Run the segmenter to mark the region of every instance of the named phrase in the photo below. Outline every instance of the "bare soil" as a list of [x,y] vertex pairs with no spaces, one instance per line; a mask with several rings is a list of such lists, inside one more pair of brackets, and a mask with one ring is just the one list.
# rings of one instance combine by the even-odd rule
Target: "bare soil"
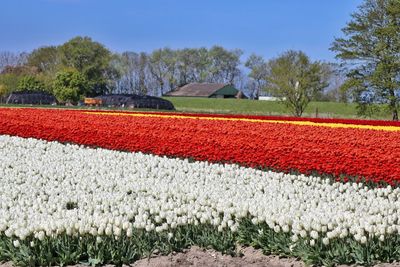
[[159,256],[148,259],[143,259],[134,263],[132,266],[137,267],[198,267],[202,266],[207,267],[240,267],[244,266],[257,267],[267,266],[274,267],[301,267],[305,266],[303,262],[293,259],[280,259],[276,256],[264,256],[261,251],[250,247],[241,249],[240,251],[241,257],[234,257],[222,254],[213,250],[205,250],[195,246],[180,253],[176,253],[166,256]]

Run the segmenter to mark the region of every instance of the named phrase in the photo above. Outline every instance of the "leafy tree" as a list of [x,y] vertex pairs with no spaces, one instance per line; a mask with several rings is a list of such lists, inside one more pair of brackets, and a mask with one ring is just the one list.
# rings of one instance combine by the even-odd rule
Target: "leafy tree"
[[186,49],[177,50],[177,76],[178,86],[182,86],[188,83],[197,82],[203,82],[207,80],[209,73],[209,69],[211,62],[207,48],[198,48],[200,49],[192,48],[184,48]]
[[178,50],[177,53],[177,62],[178,76],[177,78],[178,82],[178,86],[182,86],[188,83],[195,81],[194,74],[195,68],[194,64],[194,60],[193,60],[196,55],[197,49],[184,48],[186,49]]
[[293,51],[291,50],[286,52],[277,58],[273,59],[268,62],[268,73],[266,77],[267,83],[266,90],[272,94],[272,95],[280,97],[284,103],[292,112],[296,116],[301,116],[309,102],[311,101],[316,94],[328,86],[328,74],[320,62],[311,62],[307,55],[300,51]]
[[193,76],[194,76],[191,82],[203,82],[207,81],[208,77],[209,70],[208,70],[211,63],[211,62],[210,58],[208,54],[208,50],[206,48],[202,47],[203,48],[196,49],[191,58],[191,59],[193,63]]
[[119,93],[135,93],[137,90],[136,86],[138,78],[138,54],[134,52],[125,52],[121,54],[115,54],[111,63],[114,69],[118,71],[120,75],[120,79],[118,79],[114,82],[116,83],[115,88]]
[[205,48],[189,48],[174,50],[167,48],[154,50],[151,54],[130,52],[125,52],[120,55],[115,55],[112,61],[111,65],[116,68],[121,75],[121,77],[114,80],[116,90],[120,92],[133,92],[141,94],[148,94],[148,88],[154,88],[153,94],[159,94],[193,82],[207,82],[239,84],[244,81],[240,68],[240,57],[242,53],[240,50],[227,50],[222,47],[215,46],[209,50]]
[[243,53],[242,51],[238,49],[230,51],[227,50],[222,47],[218,46],[214,46],[208,52],[210,63],[209,74],[210,72],[211,76],[209,80],[210,82],[225,83],[233,84],[235,78],[240,75],[240,71],[239,67],[240,63],[240,58]]
[[27,61],[27,65],[37,67],[40,72],[49,73],[55,73],[57,69],[61,67],[61,57],[59,48],[55,46],[46,46],[33,50],[33,51],[28,57]]
[[91,89],[89,93],[91,95],[103,94],[107,91],[107,87],[109,83],[110,74],[115,75],[114,71],[110,70],[111,66],[110,64],[112,57],[111,52],[100,43],[92,41],[92,39],[88,37],[76,37],[60,46],[61,61],[64,66],[73,68],[84,75],[86,77]]
[[[0,84],[3,88],[4,92],[7,94],[12,92],[18,90],[19,84],[20,84],[20,80],[26,77],[35,77],[39,73],[37,68],[23,65],[19,65],[13,66],[7,65],[2,71],[0,74]],[[36,88],[36,84],[35,86],[32,88]],[[44,88],[46,87],[45,85]]]
[[0,84],[0,96],[4,96],[7,92],[6,86],[5,86],[2,84]]
[[158,88],[156,84],[151,84],[152,80],[152,74],[150,73],[149,58],[147,54],[143,52],[139,53],[131,52],[124,52],[121,54],[115,54],[112,62],[113,68],[119,72],[119,77],[114,80],[115,86],[115,90],[120,93],[133,93],[143,95],[147,95],[149,88]]
[[7,94],[11,92],[16,90],[20,79],[23,77],[15,74],[6,73],[8,74],[1,74],[0,77],[0,84],[3,88],[3,92],[6,92],[3,94]]
[[17,86],[17,90],[20,91],[45,91],[46,89],[46,87],[44,83],[36,78],[35,76],[24,76],[24,77],[20,79]]
[[369,110],[364,106],[369,104],[383,103],[387,105],[392,115],[392,120],[398,120],[399,97],[398,92],[400,88],[400,5],[399,0],[367,0],[359,7],[358,11],[352,14],[352,19],[343,30],[345,38],[336,38],[331,49],[337,53],[337,57],[347,64],[347,73],[348,79],[343,88],[351,92],[355,100],[360,106],[360,111]]
[[252,53],[245,63],[245,66],[250,69],[250,72],[248,76],[256,83],[255,98],[258,99],[259,95],[261,89],[266,86],[266,82],[265,78],[267,75],[267,63],[264,59],[263,57],[253,54]]
[[90,85],[86,78],[83,74],[76,70],[71,69],[69,70],[65,70],[57,73],[54,83],[53,87],[53,91],[58,100],[62,102],[76,102],[80,100],[83,96],[87,95],[90,90]]
[[6,96],[8,95],[9,91],[8,91],[6,86],[2,84],[0,84],[0,103],[2,103],[6,101]]
[[170,89],[175,87],[176,57],[175,51],[168,48],[158,49],[152,52],[149,59],[149,68],[151,73],[158,83],[162,94],[165,90],[167,84]]
[[139,63],[138,84],[138,88],[141,95],[147,95],[148,91],[148,89],[146,83],[146,73],[148,62],[148,57],[146,53],[142,52],[139,55],[139,60],[138,65]]

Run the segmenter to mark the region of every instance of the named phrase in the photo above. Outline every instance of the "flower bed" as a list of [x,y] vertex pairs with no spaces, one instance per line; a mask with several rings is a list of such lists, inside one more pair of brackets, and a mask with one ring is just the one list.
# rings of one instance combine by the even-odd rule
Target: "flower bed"
[[[30,109],[0,109],[0,261],[11,260],[18,265],[63,265],[84,262],[89,264],[128,263],[149,255],[156,250],[164,254],[194,245],[213,248],[226,253],[235,254],[235,245],[251,245],[267,253],[299,257],[307,263],[319,265],[332,265],[344,263],[370,264],[381,261],[400,260],[400,252],[396,249],[400,244],[400,187],[390,186],[400,179],[398,141],[400,128],[395,124],[379,124],[302,120],[273,117],[218,116],[169,113],[141,113]],[[387,182],[386,186],[372,187],[359,183],[342,183],[318,176],[309,175],[313,171],[336,178],[341,175],[362,177],[371,182]],[[251,167],[261,167],[275,170],[262,170]],[[289,174],[288,170],[296,170],[298,174]]]
[[[190,163],[186,160],[161,157],[139,153],[127,153],[102,149],[92,149],[79,146],[16,137],[0,136],[0,174],[2,178],[0,186],[0,231],[4,235],[0,245],[0,249],[12,254],[24,264],[33,264],[26,259],[19,258],[17,253],[22,249],[35,256],[35,252],[51,244],[55,246],[53,263],[66,264],[74,261],[73,257],[63,262],[56,253],[73,253],[74,247],[93,245],[92,257],[105,262],[114,260],[95,254],[112,241],[120,250],[123,242],[128,245],[132,255],[127,262],[151,252],[139,247],[138,241],[146,242],[146,238],[178,248],[193,244],[202,244],[199,232],[207,232],[204,243],[232,253],[235,243],[256,244],[272,252],[298,256],[311,249],[334,251],[339,247],[353,242],[356,248],[362,251],[375,240],[385,246],[400,245],[397,237],[400,227],[398,219],[400,190],[389,187],[369,189],[359,184],[332,183],[321,178],[262,171],[231,165],[212,164],[203,162]],[[338,259],[328,257],[316,262],[333,262]],[[68,251],[61,252],[60,239],[64,241]],[[372,261],[367,256],[359,256],[358,261]],[[193,235],[193,243],[185,239],[185,235]],[[393,253],[388,256],[394,258],[398,255]],[[75,239],[83,238],[86,243]],[[115,260],[124,262],[122,257]],[[269,243],[275,239],[276,245]]]
[[[146,114],[150,115],[155,115],[186,116],[194,116],[199,118],[206,117],[222,118],[245,119],[268,120],[293,121],[305,121],[319,123],[334,123],[349,124],[360,125],[383,126],[395,126],[400,127],[400,121],[376,120],[370,120],[350,119],[328,118],[320,118],[300,117],[278,116],[247,115],[233,114],[209,114],[193,113],[189,113],[167,112],[169,113],[161,112],[146,112]],[[138,113],[140,112],[128,111],[120,111],[122,110],[115,111],[111,110],[107,110],[106,113],[114,113],[131,114]],[[99,110],[86,110],[85,113],[99,113]]]
[[[252,167],[258,167],[280,171],[294,171],[306,174],[314,173],[330,175],[336,177],[348,176],[375,182],[384,182],[395,186],[400,178],[400,136],[399,127],[392,125],[386,126],[382,125],[348,124],[331,124],[329,120],[323,123],[302,125],[287,123],[286,118],[269,120],[265,118],[254,121],[250,118],[244,120],[228,117],[204,117],[189,116],[182,114],[178,116],[136,113],[92,112],[57,110],[23,109],[0,109],[0,134],[39,138],[50,141],[69,142],[111,149],[188,158],[212,162],[230,162]],[[361,126],[369,128],[356,128]]]

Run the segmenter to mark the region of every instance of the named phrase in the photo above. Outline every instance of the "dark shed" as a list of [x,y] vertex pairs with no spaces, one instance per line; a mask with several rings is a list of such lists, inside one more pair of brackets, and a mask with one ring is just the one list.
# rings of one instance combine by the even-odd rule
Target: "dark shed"
[[117,107],[142,108],[157,109],[173,110],[175,109],[173,105],[170,101],[158,97],[148,96],[143,96],[132,94],[110,94],[108,95],[98,96],[94,99],[101,99],[102,106]]
[[23,104],[42,105],[53,105],[57,104],[57,100],[56,99],[53,95],[46,92],[38,91],[23,91],[19,92],[14,92],[9,95],[6,101],[7,104]]

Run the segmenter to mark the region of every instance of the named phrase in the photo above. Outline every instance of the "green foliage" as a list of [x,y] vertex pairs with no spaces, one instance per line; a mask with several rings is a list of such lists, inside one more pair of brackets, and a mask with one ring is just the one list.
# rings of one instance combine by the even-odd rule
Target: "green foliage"
[[143,95],[147,95],[149,90],[147,79],[148,75],[149,56],[143,52],[139,53],[131,52],[125,52],[121,54],[114,54],[111,62],[112,68],[117,74],[114,73],[113,79],[118,84],[120,91],[124,92],[129,91],[138,94]]
[[39,71],[48,74],[55,74],[56,70],[61,67],[61,59],[60,50],[58,47],[54,46],[44,46],[46,47],[41,47],[37,49],[33,50],[31,54],[29,54],[27,61],[27,65],[30,66],[36,67]]
[[61,45],[59,49],[61,56],[61,61],[64,66],[73,68],[85,76],[91,89],[88,93],[91,95],[104,94],[107,90],[108,80],[110,73],[114,75],[116,72],[110,68],[110,64],[112,57],[111,52],[100,43],[92,41],[92,39],[88,37],[76,37]]
[[[49,79],[52,80],[56,79],[56,74],[61,70],[67,68],[71,68],[76,70],[84,76],[90,90],[85,90],[85,94],[92,96],[107,93],[110,85],[110,80],[116,80],[119,76],[119,72],[111,66],[112,55],[110,51],[101,44],[93,41],[88,37],[76,37],[60,46],[54,46],[42,47],[35,50],[29,55],[27,65],[35,67]],[[60,98],[72,100],[76,101],[80,96],[79,90],[76,90],[70,87],[65,87],[65,92],[61,92],[59,87],[56,90]]]
[[11,92],[16,90],[20,79],[21,79],[21,76],[14,74],[10,74],[6,73],[8,74],[1,74],[0,77],[0,85],[2,88],[1,93],[3,97]]
[[82,88],[78,89],[76,85],[70,86],[60,86],[60,81],[54,81],[61,78],[56,76],[64,69],[74,69],[85,77],[85,81],[84,94],[93,96],[106,93],[110,84],[110,79],[116,79],[119,77],[116,69],[112,68],[110,63],[112,58],[111,52],[101,44],[93,41],[88,37],[76,37],[60,46],[49,46],[36,49],[29,55],[26,65],[37,69],[47,84],[57,84],[57,88],[53,88],[60,100],[69,101],[77,101],[83,93]]
[[249,219],[245,219],[240,225],[238,232],[238,242],[242,244],[249,245],[262,249],[265,254],[270,254],[295,257],[299,258],[309,265],[326,266],[334,266],[342,264],[351,264],[372,265],[381,262],[388,262],[397,261],[400,257],[400,251],[399,246],[400,242],[400,238],[395,234],[386,237],[385,241],[380,241],[375,237],[370,237],[365,245],[348,236],[341,238],[330,239],[329,245],[324,245],[321,239],[316,240],[315,245],[310,245],[310,238],[304,238],[298,237],[299,241],[293,242],[289,233],[286,233],[281,230],[277,232],[270,228],[264,223],[255,226]]
[[90,91],[90,87],[88,82],[85,76],[76,70],[66,70],[57,73],[54,83],[53,87],[53,91],[57,99],[62,102],[77,102]]
[[168,232],[159,232],[134,229],[131,237],[127,237],[124,232],[121,236],[107,236],[95,237],[88,234],[73,236],[61,235],[57,237],[47,237],[40,241],[31,237],[19,241],[19,246],[15,247],[14,239],[4,235],[0,235],[0,261],[12,261],[15,265],[26,266],[40,266],[57,265],[62,266],[80,263],[91,265],[117,264],[115,265],[130,264],[139,259],[150,256],[154,253],[165,255],[195,245],[205,248],[212,248],[227,254],[236,255],[236,245],[253,246],[263,251],[267,255],[271,254],[286,257],[293,257],[301,259],[307,264],[321,266],[333,266],[343,264],[350,264],[371,265],[381,262],[391,262],[400,260],[400,237],[396,234],[386,236],[384,241],[380,241],[378,238],[370,236],[365,244],[361,244],[349,236],[332,238],[326,246],[321,239],[315,239],[315,245],[310,245],[311,238],[299,238],[296,242],[292,241],[291,233],[273,230],[266,223],[253,224],[250,218],[246,218],[241,221],[237,232],[231,232],[228,228],[220,232],[214,227],[206,224],[180,226]]
[[[117,264],[115,265],[129,264],[143,257],[148,257],[155,252],[165,255],[175,251],[179,251],[192,245],[198,245],[205,248],[213,248],[228,254],[235,254],[235,234],[229,231],[221,232],[209,225],[200,225],[198,226],[182,226],[167,232],[158,233],[154,231],[148,232],[138,229],[134,230],[132,237],[127,237],[124,233],[121,237],[109,236],[102,236],[98,238],[88,235],[73,236],[62,235],[55,238],[46,238],[42,241],[29,237],[22,241],[20,241],[20,247],[15,247],[12,239],[8,238],[4,235],[0,236],[0,261],[12,261],[14,264],[22,266],[39,266],[58,265],[62,266],[70,264],[84,263],[90,265]],[[170,232],[174,236],[169,236]]]
[[356,13],[352,14],[352,19],[343,30],[347,38],[336,38],[331,49],[337,53],[337,58],[341,59],[345,63],[353,63],[348,65],[349,69],[347,75],[351,81],[345,89],[351,91],[356,102],[365,106],[366,102],[373,103],[384,103],[389,105],[391,111],[393,120],[398,120],[399,99],[395,92],[400,89],[400,78],[398,74],[400,71],[400,55],[398,52],[400,49],[400,2],[397,0],[365,0]]
[[255,95],[256,99],[258,99],[260,91],[264,88],[266,84],[266,80],[265,80],[268,74],[268,69],[267,62],[260,56],[254,54],[250,55],[250,56],[245,63],[245,66],[250,69],[250,72],[248,76],[253,80],[255,81],[256,85],[256,90]]
[[176,51],[177,55],[177,67],[179,75],[177,74],[178,86],[182,86],[188,83],[195,82],[201,82],[205,81],[207,75],[206,70],[209,65],[208,58],[208,53],[207,49],[203,48],[198,49],[192,48],[187,48]]
[[174,74],[176,66],[176,54],[174,50],[167,48],[162,49],[158,49],[152,52],[149,58],[150,65],[149,66],[150,71],[155,78],[160,88],[161,92],[163,92],[165,88],[165,84],[168,82],[170,84],[171,88],[175,88],[176,80]]
[[240,63],[240,58],[244,51],[237,49],[230,51],[220,46],[213,46],[208,53],[210,64],[210,69],[209,71],[211,76],[210,79],[211,82],[222,82],[226,83],[233,84],[234,80],[241,73],[238,67]]
[[0,84],[0,103],[2,103],[6,102],[6,98],[9,92],[7,90],[6,86],[2,84]]
[[47,90],[49,87],[41,75],[40,76],[36,67],[21,65],[23,66],[14,66],[16,67],[9,66],[4,69],[0,75],[0,85],[1,89],[0,96],[5,96],[12,92],[17,91],[29,90],[40,91]]
[[307,55],[300,51],[287,51],[279,57],[268,62],[268,66],[269,70],[266,79],[268,83],[266,89],[270,93],[281,98],[283,102],[291,111],[296,116],[301,116],[311,100],[329,84],[327,82],[329,73],[327,71],[320,62],[311,62]]
[[46,91],[46,88],[44,83],[36,78],[35,76],[23,76],[19,81],[17,87],[17,91]]
[[191,80],[187,82],[204,82],[207,80],[209,63],[210,59],[208,55],[208,51],[205,47],[197,49],[192,50],[190,54],[191,61],[193,65],[192,74]]

